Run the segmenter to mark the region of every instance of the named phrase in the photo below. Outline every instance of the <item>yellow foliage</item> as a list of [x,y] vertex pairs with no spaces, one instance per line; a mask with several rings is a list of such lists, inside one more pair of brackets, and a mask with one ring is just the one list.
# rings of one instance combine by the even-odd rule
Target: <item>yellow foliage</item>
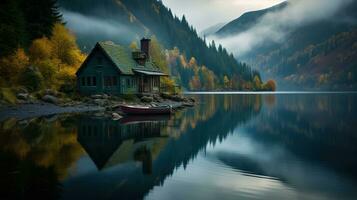
[[226,88],[230,88],[230,81],[227,75],[225,75],[223,79],[224,87],[224,88],[228,89]]
[[18,48],[12,55],[0,59],[0,77],[1,77],[5,80],[8,85],[16,84],[18,80],[18,76],[25,68],[25,67],[29,65],[29,58],[26,54],[24,50],[24,49]]
[[9,88],[0,88],[0,99],[2,99],[6,102],[11,104],[15,104],[17,100],[17,99],[13,91]]
[[53,29],[52,36],[50,39],[51,42],[53,47],[52,49],[52,53],[53,57],[58,58],[63,63],[73,66],[78,65],[83,61],[84,57],[81,53],[76,43],[76,39],[75,37],[66,27],[59,23],[55,24]]
[[[29,69],[29,66],[33,66],[33,69],[39,69],[38,76],[43,78],[46,88],[54,88],[58,89],[61,84],[68,83],[68,80],[72,80],[78,68],[85,59],[86,56],[81,52],[76,43],[75,36],[62,24],[58,23],[54,25],[52,32],[52,36],[49,38],[44,37],[33,41],[28,50],[28,56],[23,49],[18,49],[11,55],[0,59],[0,86],[4,87],[16,84],[24,85],[30,87],[27,83],[29,78],[22,75]],[[33,84],[39,81],[37,80],[33,80]]]
[[171,79],[167,77],[163,77],[162,79],[161,77],[161,83],[162,87],[167,91],[165,92],[172,93],[177,93],[176,89],[175,88],[175,82]]
[[169,74],[169,70],[168,65],[165,54],[162,47],[155,36],[154,35],[151,39],[150,46],[150,55],[152,60],[159,69],[168,74]]
[[259,90],[261,89],[262,85],[262,83],[259,77],[258,76],[254,76],[253,82],[254,86],[253,85],[254,89]]
[[276,82],[273,80],[268,80],[266,84],[264,86],[264,90],[272,91],[276,91]]
[[130,45],[129,46],[130,49],[134,51],[134,50],[138,50],[138,46],[136,41],[132,41]]
[[52,55],[51,54],[53,50],[53,46],[51,41],[48,38],[44,37],[43,38],[34,40],[31,45],[29,49],[29,55],[32,61],[32,62],[36,62],[39,60],[46,60],[50,59]]
[[189,67],[196,67],[197,66],[197,62],[195,58],[193,57],[192,57],[189,62]]

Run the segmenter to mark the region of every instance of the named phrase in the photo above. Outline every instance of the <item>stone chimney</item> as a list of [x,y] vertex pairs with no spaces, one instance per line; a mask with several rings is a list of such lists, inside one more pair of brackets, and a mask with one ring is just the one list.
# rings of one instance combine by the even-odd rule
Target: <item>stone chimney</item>
[[149,53],[150,47],[150,41],[152,40],[144,38],[141,40],[141,51],[146,54],[146,58],[149,59],[150,55]]

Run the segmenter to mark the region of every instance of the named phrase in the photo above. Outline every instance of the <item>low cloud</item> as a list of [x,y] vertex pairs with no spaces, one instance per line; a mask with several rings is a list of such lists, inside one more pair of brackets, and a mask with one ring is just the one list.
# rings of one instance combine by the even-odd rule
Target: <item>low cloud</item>
[[127,26],[112,20],[98,18],[84,15],[66,10],[61,10],[64,17],[64,21],[66,22],[67,27],[77,34],[81,35],[102,37],[104,39],[112,38],[114,39],[120,37],[126,37],[131,36],[135,33]]
[[236,35],[223,38],[211,37],[216,41],[224,46],[238,57],[242,57],[253,50],[257,48],[262,44],[266,42],[282,42],[289,33],[299,27],[321,20],[331,18],[341,9],[353,1],[354,0],[291,0],[288,5],[283,9],[263,16],[257,23],[247,30]]

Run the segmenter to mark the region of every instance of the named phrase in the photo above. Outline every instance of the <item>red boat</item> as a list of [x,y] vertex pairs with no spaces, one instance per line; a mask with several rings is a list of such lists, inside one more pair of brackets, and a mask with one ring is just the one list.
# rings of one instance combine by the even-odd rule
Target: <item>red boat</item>
[[174,111],[173,110],[171,106],[159,106],[155,107],[143,106],[131,106],[124,105],[120,106],[122,112],[129,115],[147,115],[166,114],[170,114]]

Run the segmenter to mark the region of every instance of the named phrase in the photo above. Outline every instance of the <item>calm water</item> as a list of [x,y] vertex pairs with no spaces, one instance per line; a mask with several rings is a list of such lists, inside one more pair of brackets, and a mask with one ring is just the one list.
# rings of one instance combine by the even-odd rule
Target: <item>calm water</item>
[[116,121],[106,118],[97,117],[93,114],[57,116],[21,121],[10,119],[0,124],[0,199],[29,199],[33,196],[37,199],[199,199],[348,199],[357,199],[357,94],[268,94],[226,95],[196,95],[202,104],[194,108],[179,112],[170,117],[131,117]]

